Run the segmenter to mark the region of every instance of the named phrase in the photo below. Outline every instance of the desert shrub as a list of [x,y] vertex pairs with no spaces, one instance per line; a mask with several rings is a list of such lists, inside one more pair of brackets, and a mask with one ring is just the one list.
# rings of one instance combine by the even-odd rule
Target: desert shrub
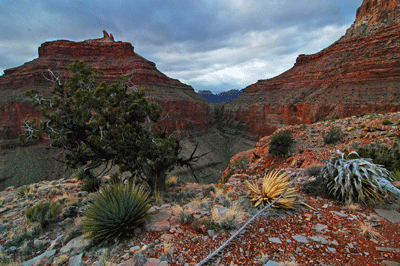
[[47,225],[49,222],[57,219],[61,213],[62,209],[62,206],[57,202],[41,202],[30,208],[29,208],[25,211],[25,215],[29,222],[37,222],[41,224],[43,226]]
[[82,186],[81,190],[90,193],[97,192],[100,188],[101,184],[101,180],[98,178],[88,178],[84,184]]
[[190,224],[190,228],[196,231],[203,233],[208,230],[213,230],[216,232],[220,231],[221,229],[221,227],[217,224],[214,221],[214,220],[208,217],[204,218],[202,218],[198,220],[196,220],[192,223]]
[[193,221],[193,219],[190,212],[182,210],[180,213],[179,217],[179,221],[182,223],[187,224],[191,224]]
[[323,178],[330,194],[340,201],[348,203],[356,203],[361,202],[367,204],[378,204],[383,202],[388,192],[396,193],[396,191],[389,181],[392,180],[389,171],[383,167],[375,164],[369,159],[348,159],[344,158],[344,154],[340,154],[340,156],[332,158],[331,160],[327,161],[325,166],[323,167],[319,178]]
[[84,180],[86,177],[84,170],[82,169],[83,170],[79,170],[77,174],[76,173],[75,178],[79,181]]
[[148,211],[150,207],[150,201],[148,193],[141,187],[136,187],[131,184],[127,185],[119,184],[114,184],[107,187],[103,187],[101,191],[94,195],[92,202],[89,202],[87,212],[86,210],[85,215],[88,219],[83,222],[83,228],[86,232],[88,237],[100,240],[117,239],[134,234],[134,229],[142,225],[149,216]]
[[382,122],[383,125],[391,125],[392,123],[390,120],[386,119],[385,118]]
[[312,176],[316,177],[319,176],[320,173],[323,166],[321,165],[314,165],[309,167],[308,167],[305,172],[306,175],[311,177]]
[[283,157],[287,155],[290,151],[290,150],[294,143],[294,137],[293,139],[291,130],[283,130],[273,135],[271,138],[269,150],[269,154],[280,157]]
[[247,157],[243,157],[237,160],[232,163],[230,162],[228,165],[229,170],[228,174],[224,177],[222,181],[223,183],[227,183],[232,175],[246,172],[246,171],[250,165],[250,159]]
[[271,203],[275,200],[286,190],[286,191],[282,198],[277,201],[272,207],[276,207],[292,209],[298,204],[300,204],[296,190],[294,186],[288,187],[291,183],[288,176],[286,172],[275,171],[271,171],[265,175],[261,189],[259,187],[257,183],[251,183],[247,181],[248,191],[250,200],[255,202],[254,208],[260,205],[267,205]]
[[388,170],[393,171],[400,170],[400,149],[397,143],[396,143],[391,147],[377,143],[378,144],[372,144],[367,146],[361,147],[356,150],[359,157],[364,158],[371,158],[373,163],[377,164],[382,165]]
[[228,230],[232,230],[237,229],[242,225],[245,217],[244,213],[241,208],[238,204],[231,204],[231,205],[228,209],[228,211],[221,213],[217,212],[216,209],[213,209],[211,214],[212,222],[218,227],[222,229]]
[[20,189],[19,190],[16,195],[19,199],[20,198],[26,195],[30,192],[30,188],[28,187],[24,187]]
[[342,140],[343,136],[343,134],[340,128],[335,128],[337,127],[332,126],[330,130],[327,132],[323,132],[322,135],[323,139],[325,144],[334,144]]
[[397,181],[400,181],[400,170],[395,170],[393,173],[393,179]]

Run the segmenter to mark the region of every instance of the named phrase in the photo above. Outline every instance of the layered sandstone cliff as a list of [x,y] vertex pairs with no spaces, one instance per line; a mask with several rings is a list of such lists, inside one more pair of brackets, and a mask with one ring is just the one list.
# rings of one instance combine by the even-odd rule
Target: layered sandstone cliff
[[318,53],[311,55],[299,55],[293,68],[274,78],[266,80],[260,80],[256,83],[245,88],[243,93],[236,99],[224,105],[224,117],[230,121],[230,125],[244,129],[256,136],[263,136],[268,135],[278,128],[290,124],[312,123],[329,117],[334,118],[374,112],[383,112],[400,110],[400,2],[396,0],[365,0],[358,10],[355,22],[342,38],[327,48]]
[[100,70],[104,73],[103,80],[109,83],[116,82],[118,75],[126,75],[132,83],[146,88],[146,97],[161,104],[164,110],[164,116],[169,115],[159,124],[172,132],[176,131],[184,134],[207,130],[210,110],[209,104],[201,97],[194,92],[193,88],[175,79],[171,79],[159,71],[154,63],[147,60],[134,52],[134,47],[128,42],[115,42],[113,36],[104,31],[104,38],[76,42],[64,40],[53,41],[44,43],[39,47],[39,57],[21,66],[3,71],[4,75],[0,76],[0,139],[11,139],[17,137],[17,132],[21,130],[22,120],[29,114],[38,115],[37,109],[33,108],[30,102],[22,96],[24,91],[34,88],[45,90],[53,86],[46,78],[48,68],[58,75],[66,79],[70,74],[67,70],[68,66],[76,59],[84,60],[88,68]]

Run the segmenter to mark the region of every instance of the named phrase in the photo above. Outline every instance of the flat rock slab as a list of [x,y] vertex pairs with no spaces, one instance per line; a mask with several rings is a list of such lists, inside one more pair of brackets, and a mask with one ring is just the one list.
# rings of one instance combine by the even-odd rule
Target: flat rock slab
[[335,211],[331,211],[331,213],[335,214],[341,217],[348,217],[348,215],[344,213]]
[[375,211],[378,215],[387,220],[393,223],[400,223],[400,213],[395,210],[377,209],[375,209]]
[[302,235],[295,235],[297,236],[292,236],[293,239],[300,243],[309,243],[309,242],[308,238]]
[[313,229],[314,229],[318,232],[322,232],[323,230],[328,228],[328,226],[326,225],[320,224],[318,224],[314,226]]
[[318,242],[322,244],[329,244],[329,241],[323,237],[321,236],[310,236],[312,237],[308,237],[312,240],[316,242]]
[[147,230],[152,231],[159,231],[170,230],[170,222],[168,221],[171,217],[172,215],[172,211],[167,209],[163,209],[153,212],[148,221],[146,225]]
[[24,262],[23,265],[24,266],[30,266],[34,264],[42,258],[45,257],[49,257],[53,256],[56,252],[55,248],[54,250],[47,251],[40,255],[30,260]]
[[282,244],[281,240],[279,238],[271,237],[267,239],[269,240],[269,241],[273,243],[280,244]]
[[75,238],[68,242],[65,246],[61,248],[60,252],[63,253],[68,253],[72,252],[79,253],[83,252],[84,248],[88,245],[89,245],[90,241],[89,239],[85,239],[84,235],[82,235],[80,236]]

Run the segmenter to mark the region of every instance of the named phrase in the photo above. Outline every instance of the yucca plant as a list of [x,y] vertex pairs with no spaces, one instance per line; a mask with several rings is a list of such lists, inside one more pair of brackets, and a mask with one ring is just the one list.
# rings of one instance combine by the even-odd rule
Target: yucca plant
[[87,220],[83,221],[83,228],[89,238],[93,238],[99,240],[118,239],[122,237],[134,235],[134,229],[142,225],[149,216],[148,211],[150,207],[149,204],[149,194],[141,187],[137,187],[132,184],[125,185],[121,183],[117,183],[103,188],[93,196],[92,201],[88,204],[88,208],[85,214]]
[[386,197],[388,192],[399,195],[400,190],[396,189],[390,182],[392,178],[388,170],[381,166],[373,163],[371,159],[360,158],[358,159],[346,159],[343,153],[339,152],[339,156],[335,157],[328,161],[321,171],[319,178],[323,178],[324,181],[331,195],[340,201],[350,203],[356,202],[361,202],[365,204],[378,204],[383,202]]
[[274,205],[271,207],[277,207],[291,209],[295,208],[296,205],[301,204],[298,197],[295,187],[289,187],[291,183],[288,176],[286,172],[276,171],[272,171],[265,175],[261,189],[259,187],[257,183],[251,183],[247,181],[248,191],[250,200],[255,202],[254,208],[260,205],[260,204],[267,205],[276,200],[286,189],[286,191],[282,198],[276,202],[276,206]]

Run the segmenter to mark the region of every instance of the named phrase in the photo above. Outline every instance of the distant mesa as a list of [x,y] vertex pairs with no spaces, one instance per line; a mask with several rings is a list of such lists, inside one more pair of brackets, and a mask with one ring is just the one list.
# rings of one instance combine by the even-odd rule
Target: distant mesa
[[198,93],[200,96],[207,100],[211,102],[218,103],[226,103],[231,101],[240,96],[240,94],[244,91],[242,90],[232,90],[220,93],[215,95],[211,91],[207,90],[200,90]]
[[35,88],[42,92],[52,87],[52,83],[44,77],[48,68],[65,79],[71,74],[68,70],[68,66],[76,59],[83,60],[89,69],[103,71],[103,81],[110,83],[117,81],[118,76],[125,75],[131,84],[145,87],[147,98],[160,104],[164,111],[163,117],[168,114],[167,118],[161,121],[159,125],[171,132],[177,132],[183,135],[207,131],[211,111],[208,103],[196,93],[192,87],[177,80],[167,76],[156,68],[156,64],[135,53],[133,45],[128,42],[115,41],[113,35],[104,30],[102,38],[85,40],[80,42],[65,40],[59,40],[42,43],[38,50],[39,57],[18,67],[6,69],[0,79],[0,140],[17,138],[23,119],[29,114],[39,117],[39,112],[23,94],[25,91]]

